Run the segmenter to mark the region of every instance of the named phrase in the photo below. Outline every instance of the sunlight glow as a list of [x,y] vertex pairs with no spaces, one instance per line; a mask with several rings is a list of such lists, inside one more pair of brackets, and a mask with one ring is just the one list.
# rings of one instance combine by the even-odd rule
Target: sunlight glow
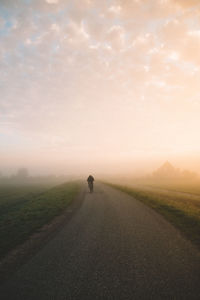
[[35,170],[56,170],[57,173],[92,169],[101,171],[108,170],[142,168],[168,159],[177,160],[188,166],[190,160],[192,169],[200,171],[200,141],[199,137],[200,117],[200,7],[197,1],[166,0],[134,1],[112,0],[92,1],[83,0],[77,1],[40,0],[36,1],[16,1],[16,6],[9,1],[0,1],[0,59],[1,63],[0,74],[1,89],[0,110],[0,121],[1,135],[0,144],[1,166],[5,170],[12,166],[28,166]]

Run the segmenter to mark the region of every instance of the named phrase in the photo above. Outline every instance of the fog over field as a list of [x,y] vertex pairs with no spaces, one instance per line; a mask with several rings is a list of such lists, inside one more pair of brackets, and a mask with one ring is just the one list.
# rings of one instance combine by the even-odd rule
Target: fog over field
[[0,88],[1,92],[0,103],[0,173],[8,175],[15,173],[18,168],[27,167],[31,175],[70,174],[77,176],[86,176],[89,172],[95,176],[117,174],[127,174],[139,176],[153,172],[167,160],[176,168],[187,169],[200,173],[200,140],[199,136],[200,120],[200,5],[198,0],[93,0],[18,0],[14,1],[0,0]]

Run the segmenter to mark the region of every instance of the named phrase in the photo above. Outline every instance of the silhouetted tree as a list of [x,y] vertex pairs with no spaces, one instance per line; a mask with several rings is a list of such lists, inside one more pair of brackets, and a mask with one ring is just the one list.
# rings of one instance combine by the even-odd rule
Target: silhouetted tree
[[180,177],[180,170],[173,167],[172,164],[167,161],[164,164],[153,173],[153,177],[160,178],[169,178]]
[[152,173],[152,177],[158,179],[183,179],[192,180],[197,178],[198,177],[197,173],[186,170],[182,171],[178,168],[174,168],[172,164],[167,161],[162,166]]

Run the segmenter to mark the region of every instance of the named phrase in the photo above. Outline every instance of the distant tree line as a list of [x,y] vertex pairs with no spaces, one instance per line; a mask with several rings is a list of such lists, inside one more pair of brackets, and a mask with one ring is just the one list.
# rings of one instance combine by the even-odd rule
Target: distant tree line
[[0,171],[0,184],[59,184],[63,182],[68,181],[71,179],[69,176],[64,175],[58,176],[54,175],[40,176],[30,176],[29,172],[27,168],[19,168],[15,174],[8,176],[3,176],[3,175]]
[[193,180],[198,178],[198,177],[197,173],[187,170],[183,170],[183,171],[178,168],[175,168],[172,164],[167,161],[162,166],[152,173],[152,177],[156,179],[184,179]]

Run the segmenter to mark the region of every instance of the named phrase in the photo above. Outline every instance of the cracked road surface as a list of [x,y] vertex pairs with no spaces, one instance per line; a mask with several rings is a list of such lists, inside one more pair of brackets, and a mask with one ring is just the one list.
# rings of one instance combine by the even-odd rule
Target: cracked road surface
[[108,299],[114,300],[124,299],[200,299],[200,258],[199,251],[192,246],[190,242],[183,238],[178,231],[158,214],[135,199],[119,191],[105,185],[96,182],[94,193],[90,194],[86,189],[82,205],[74,214],[70,221],[33,257],[5,282],[0,289],[1,300],[19,299],[29,300],[36,299],[47,300],[77,299],[81,300]]

